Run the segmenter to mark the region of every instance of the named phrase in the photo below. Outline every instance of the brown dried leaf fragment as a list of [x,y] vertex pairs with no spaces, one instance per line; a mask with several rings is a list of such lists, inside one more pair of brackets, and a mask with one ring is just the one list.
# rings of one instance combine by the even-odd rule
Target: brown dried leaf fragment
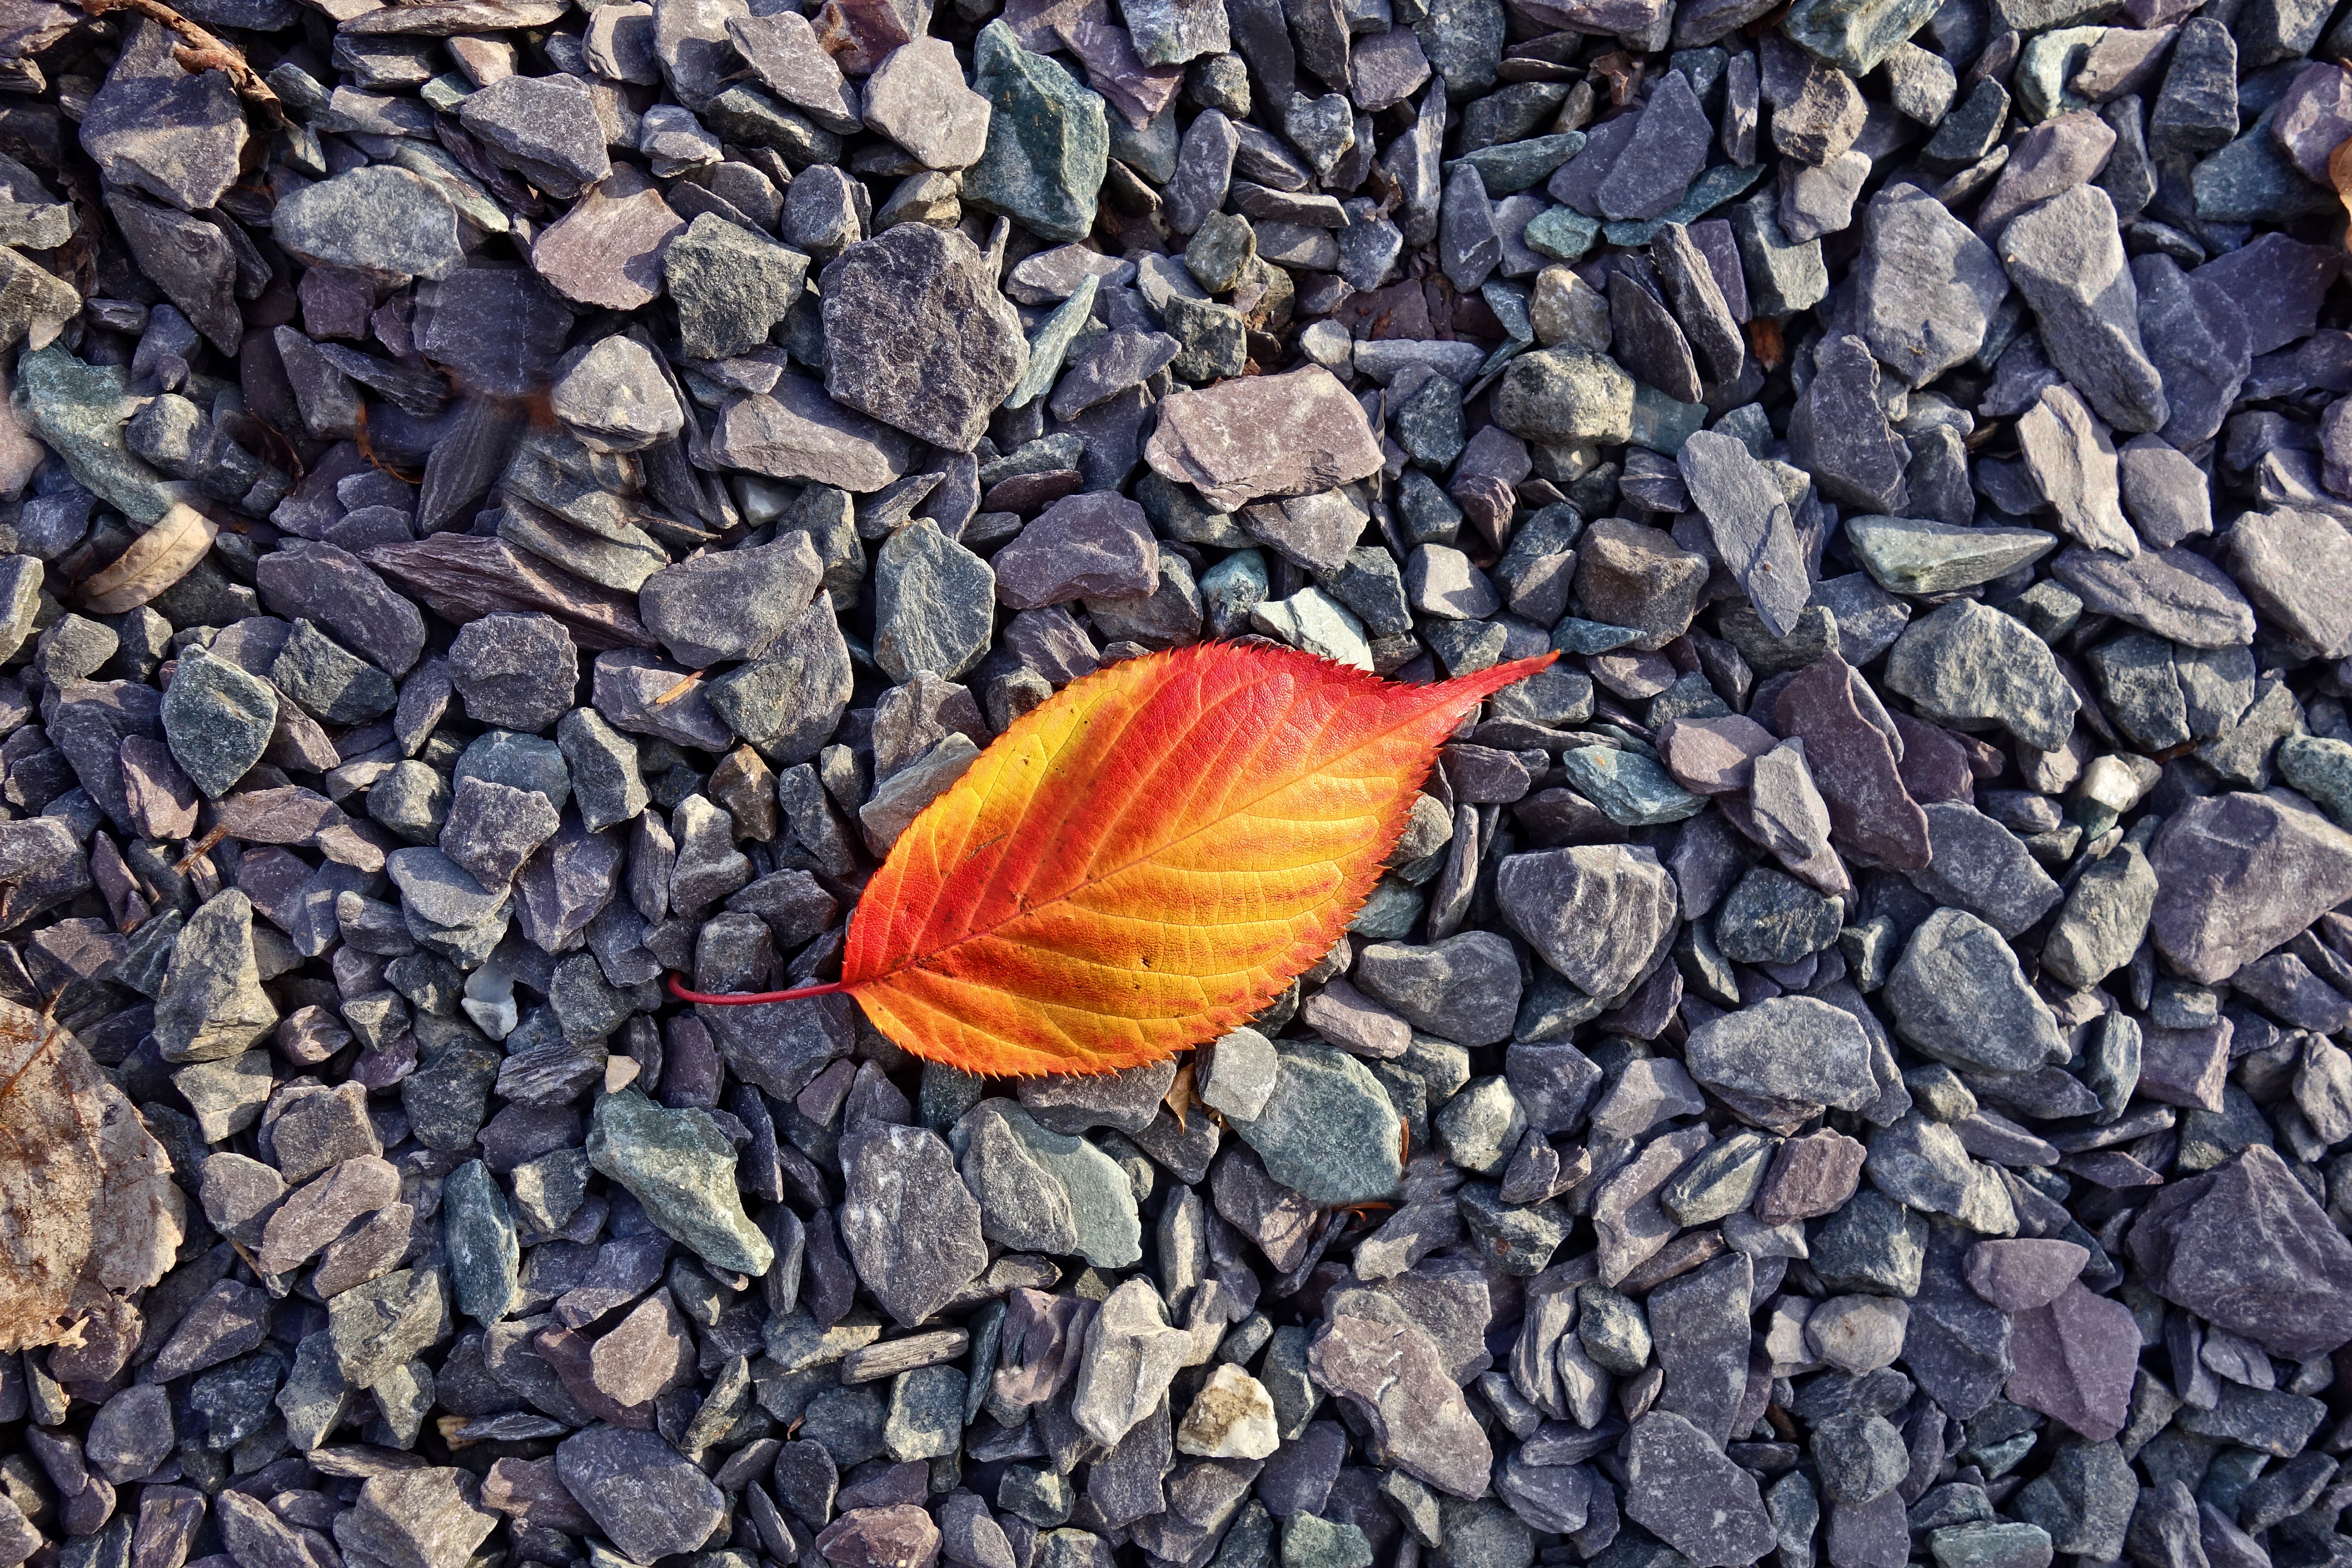
[[133,541],[120,557],[80,585],[86,606],[99,614],[120,614],[151,602],[184,577],[209,549],[220,531],[216,523],[184,502],[174,502],[152,528]]
[[1196,1054],[1188,1054],[1181,1062],[1169,1089],[1163,1099],[1163,1103],[1179,1122],[1180,1128],[1189,1129],[1189,1111],[1197,1101],[1195,1088]]
[[0,1001],[0,1352],[76,1341],[84,1320],[112,1308],[110,1299],[154,1285],[170,1267],[184,1235],[184,1205],[167,1155],[130,1102],[70,1033],[23,1006]]
[[[2331,153],[2328,163],[2330,184],[2348,213],[2352,213],[2352,139],[2347,139]],[[2352,226],[2348,226],[2343,242],[2348,251],[2352,251]]]

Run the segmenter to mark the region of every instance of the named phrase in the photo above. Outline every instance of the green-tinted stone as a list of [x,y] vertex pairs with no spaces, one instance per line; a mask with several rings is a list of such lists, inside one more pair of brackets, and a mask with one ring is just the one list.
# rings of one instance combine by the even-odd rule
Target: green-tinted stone
[[1553,647],[1560,652],[1585,655],[1606,653],[1637,640],[1643,634],[1637,629],[1612,626],[1570,616],[1557,622],[1552,634]]
[[84,487],[143,526],[158,521],[174,500],[167,478],[129,452],[121,430],[131,411],[125,395],[126,371],[122,366],[89,366],[61,347],[53,346],[22,355],[17,363],[18,384],[32,432],[55,451]]
[[2335,198],[2325,189],[2304,176],[2284,156],[2271,133],[2276,107],[2264,112],[2248,132],[2197,164],[2190,182],[2198,219],[2209,223],[2283,222],[2334,205]]
[[1328,1521],[1304,1510],[1290,1514],[1283,1523],[1280,1560],[1284,1568],[1370,1568],[1374,1555],[1361,1531],[1351,1523]]
[[2340,826],[2352,829],[2352,742],[2297,734],[2281,742],[2274,755],[2278,769],[2287,784],[2314,801]]
[[1019,381],[1003,401],[1007,409],[1024,407],[1051,389],[1059,374],[1072,342],[1090,318],[1100,279],[1090,273],[1082,278],[1076,291],[1040,323],[1029,340],[1027,364]]
[[157,1054],[167,1063],[211,1061],[238,1056],[268,1036],[278,1024],[278,1011],[261,984],[253,941],[253,906],[245,892],[230,888],[214,896],[190,916],[173,952],[155,1009],[152,1029]]
[[1845,535],[1852,549],[1874,580],[1891,593],[1915,595],[1948,593],[1997,580],[2038,559],[2059,542],[2053,535],[2035,529],[1955,526],[1928,520],[1884,516],[1862,516],[1846,520]]
[[732,1143],[706,1113],[692,1109],[664,1110],[633,1087],[604,1097],[597,1105],[585,1145],[593,1167],[634,1194],[657,1226],[718,1267],[754,1275],[764,1274],[774,1258],[772,1245],[745,1215],[735,1180],[736,1158]]
[[1559,758],[1570,785],[1599,806],[1613,822],[1628,826],[1658,825],[1684,820],[1705,809],[1706,799],[1682,789],[1657,762],[1641,753],[1592,744],[1566,752]]
[[957,1453],[962,1430],[967,1393],[965,1373],[953,1366],[937,1365],[902,1373],[893,1382],[884,1436],[885,1449],[893,1459],[902,1462],[939,1458]]
[[1791,244],[1779,224],[1777,192],[1769,190],[1735,207],[1730,215],[1745,272],[1752,313],[1760,318],[1780,318],[1811,308],[1827,295],[1829,283],[1819,239]]
[[1539,183],[1582,150],[1587,139],[1582,132],[1568,132],[1481,148],[1446,165],[1446,173],[1461,163],[1478,168],[1486,195],[1492,199],[1523,191]]
[[1320,1207],[1383,1200],[1393,1195],[1402,1173],[1397,1115],[1387,1093],[1362,1063],[1336,1050],[1283,1041],[1275,1089],[1259,1118],[1233,1130],[1260,1155],[1270,1175]]
[[1666,223],[1693,223],[1717,207],[1746,193],[1763,175],[1765,166],[1760,163],[1745,167],[1735,164],[1717,164],[1705,171],[1674,206],[1655,219],[1622,221],[1606,225],[1603,232],[1610,244],[1631,247],[1647,245]]
[[1458,1210],[1474,1240],[1495,1268],[1513,1277],[1530,1278],[1543,1270],[1575,1223],[1559,1205],[1548,1200],[1529,1205],[1504,1205],[1497,1185],[1492,1183],[1475,1182],[1463,1187],[1456,1197]]
[[1899,45],[1907,40],[1937,10],[1938,0],[1799,0],[1783,23],[1786,35],[1793,42],[1853,77],[1862,77],[1872,71]]
[[1163,325],[1182,347],[1170,367],[1177,378],[1198,384],[1241,374],[1246,362],[1246,330],[1243,317],[1230,307],[1212,301],[1192,300],[1172,296],[1162,312]]
[[1098,193],[1108,169],[1109,136],[1104,101],[1055,60],[1022,48],[1013,31],[1000,20],[982,29],[974,46],[975,89],[989,100],[992,110],[985,153],[963,175],[962,199],[972,206],[1013,218],[1044,237],[1070,243],[1086,238],[1094,225]]
[[512,1309],[519,1292],[520,1249],[513,1217],[497,1180],[478,1159],[460,1166],[444,1181],[441,1218],[457,1310],[486,1326],[499,1321]]
[[1928,1531],[1927,1547],[1938,1568],[2047,1568],[2053,1557],[2052,1537],[2039,1526],[2028,1523],[1999,1521],[1950,1526]]
[[270,742],[278,718],[277,694],[268,682],[196,647],[184,651],[161,708],[161,720],[173,757],[205,795],[216,799],[228,792],[258,761]]
[[1307,1357],[1311,1337],[1307,1330],[1293,1326],[1275,1330],[1258,1376],[1274,1405],[1278,1435],[1286,1442],[1295,1442],[1304,1435],[1324,1396],[1308,1372]]
[[1630,442],[1669,457],[1677,456],[1688,437],[1704,427],[1708,412],[1704,403],[1685,404],[1644,383],[1635,383]]
[[1741,1130],[1702,1152],[1673,1178],[1660,1194],[1661,1206],[1679,1226],[1695,1226],[1711,1224],[1748,1207],[1780,1147],[1780,1140],[1752,1130]]
[[1601,220],[1562,205],[1552,206],[1528,222],[1521,237],[1527,247],[1562,262],[1572,263],[1583,258],[1601,235]]
[[1265,1568],[1271,1558],[1276,1524],[1268,1510],[1254,1497],[1244,1506],[1226,1533],[1213,1563],[1213,1568]]
[[2065,84],[2081,67],[2084,55],[2111,29],[2102,26],[2061,27],[2034,36],[2024,47],[2011,82],[2021,121],[2035,124],[2054,115],[2084,107],[2084,100],[2065,90]]

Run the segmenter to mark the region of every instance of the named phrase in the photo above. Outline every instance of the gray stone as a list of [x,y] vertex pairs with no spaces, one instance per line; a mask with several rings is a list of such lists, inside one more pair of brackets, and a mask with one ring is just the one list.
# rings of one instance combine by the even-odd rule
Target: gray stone
[[2047,645],[2015,619],[1969,601],[1958,601],[1911,624],[1889,657],[1885,679],[1890,688],[1912,700],[1928,718],[1965,727],[1994,721],[2025,742],[2045,752],[2063,746],[2080,700],[2057,668]]
[[969,450],[985,427],[988,415],[1018,381],[1028,358],[1017,315],[998,291],[980,252],[959,234],[907,223],[848,249],[827,265],[822,276],[828,391],[836,400],[952,451]]
[[1256,1118],[1232,1130],[1260,1156],[1269,1175],[1320,1207],[1384,1200],[1395,1193],[1402,1173],[1402,1125],[1387,1092],[1361,1061],[1318,1046],[1283,1042],[1273,1089]]
[[667,291],[677,306],[682,349],[691,358],[726,359],[766,345],[772,330],[785,320],[803,292],[810,258],[718,216],[702,212],[662,253],[662,269]]
[[910,1327],[931,1315],[986,1266],[987,1254],[981,1234],[981,1212],[955,1172],[952,1157],[945,1142],[925,1129],[870,1123],[841,1142],[845,1193],[840,1223],[843,1239],[862,1280],[897,1321]]
[[1692,1030],[1684,1054],[1694,1078],[1701,1083],[1767,1098],[1858,1109],[1874,1101],[1880,1091],[1871,1072],[1869,1044],[1860,1026],[1845,1011],[1809,996],[1774,997],[1709,1020]]
[[1774,1545],[1774,1533],[1754,1476],[1726,1458],[1698,1426],[1674,1412],[1654,1409],[1634,1423],[1626,1438],[1624,1512],[1701,1568],[1739,1568],[1762,1557]]
[[2137,290],[2116,226],[2114,205],[2104,190],[2086,184],[2074,186],[2011,221],[2000,233],[1998,251],[2012,282],[2035,313],[2044,350],[2052,363],[2110,425],[2133,433],[2164,427],[2169,414],[2162,380],[2141,342]]
[[1897,1033],[1921,1052],[1964,1070],[1997,1073],[2027,1072],[2064,1053],[2054,1017],[2025,982],[2015,957],[1995,930],[1964,910],[1935,910],[1914,932],[1888,982],[1886,998],[1895,1013]]
[[701,1471],[655,1433],[599,1425],[568,1436],[556,1449],[555,1463],[563,1486],[619,1551],[638,1562],[700,1548],[725,1518],[725,1498]]
[[732,1145],[706,1112],[696,1110],[664,1110],[633,1088],[603,1097],[597,1103],[586,1146],[592,1167],[629,1190],[657,1225],[717,1267],[761,1275],[772,1260],[772,1245],[744,1214],[735,1183],[736,1157]]
[[1677,898],[1672,883],[1654,858],[1619,846],[1592,846],[1507,858],[1496,870],[1496,900],[1506,921],[1535,947],[1546,963],[1590,995],[1613,999],[1639,977],[1674,929]]
[[162,703],[161,721],[174,760],[205,795],[215,800],[226,794],[259,761],[277,726],[278,696],[268,683],[201,649],[194,647],[182,657]]

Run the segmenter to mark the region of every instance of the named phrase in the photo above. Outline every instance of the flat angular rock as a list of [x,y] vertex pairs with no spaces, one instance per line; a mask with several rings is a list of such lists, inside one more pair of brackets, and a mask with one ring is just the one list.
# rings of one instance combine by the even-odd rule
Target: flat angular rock
[[557,1447],[554,1463],[566,1489],[618,1549],[640,1562],[700,1547],[725,1515],[725,1498],[698,1469],[655,1433],[600,1425],[572,1435]]
[[421,1466],[369,1476],[361,1487],[356,1505],[334,1521],[335,1540],[347,1555],[404,1568],[459,1568],[497,1527],[498,1516],[483,1505],[476,1479],[466,1470]]
[[1930,195],[1914,185],[1890,184],[1873,198],[1864,213],[1865,245],[1857,270],[1862,309],[1862,335],[1874,355],[1914,386],[1923,385],[1979,353],[1996,311],[2009,293],[2009,279],[1990,247]]
[[1493,1458],[1490,1444],[1471,1417],[1457,1385],[1446,1373],[1435,1345],[1423,1330],[1410,1322],[1386,1322],[1343,1313],[1333,1317],[1319,1330],[1308,1352],[1308,1368],[1318,1384],[1353,1404],[1400,1468],[1429,1485],[1457,1497],[1475,1498],[1486,1492]]
[[661,260],[667,288],[678,308],[682,344],[690,358],[725,359],[765,346],[774,327],[784,321],[803,291],[809,258],[712,213],[703,213],[667,245]]
[[1968,725],[1997,721],[2026,743],[2049,752],[2063,746],[2081,700],[2059,672],[2047,645],[2017,620],[1969,601],[1958,601],[1911,624],[1889,656],[1885,679],[1890,688],[1911,699],[1923,713],[1942,722]]
[[1165,1305],[1148,1279],[1125,1280],[1103,1303],[1087,1331],[1084,1352],[1072,1384],[1071,1417],[1093,1440],[1113,1447],[1166,1396],[1168,1388],[1191,1352],[1191,1335],[1168,1324]]
[[278,1025],[278,1009],[262,988],[253,940],[253,905],[245,893],[230,888],[205,901],[188,919],[173,945],[156,1002],[154,1029],[157,1054],[166,1062],[201,1062],[236,1057],[258,1041]]
[[401,168],[364,165],[308,187],[278,205],[272,219],[275,237],[289,253],[307,262],[391,278],[414,276],[446,278],[462,263],[457,214],[446,198],[426,180]]
[[1804,555],[1787,504],[1771,476],[1738,439],[1714,431],[1699,431],[1685,439],[1676,460],[1693,503],[1706,519],[1716,552],[1745,590],[1755,611],[1773,636],[1785,637],[1794,629],[1811,590]]
[[1149,595],[1156,584],[1159,556],[1143,508],[1123,497],[1097,492],[1064,498],[1046,509],[992,559],[998,599],[1015,609],[1035,609],[1077,598],[1124,600]]
[[952,451],[970,450],[986,426],[987,416],[1017,382],[1028,359],[1017,317],[984,269],[982,255],[959,234],[907,223],[850,248],[827,265],[822,276],[828,391],[838,401]]
[[1841,659],[1824,659],[1798,673],[1775,700],[1776,713],[1781,731],[1805,739],[1809,769],[1829,810],[1832,842],[1849,843],[1895,867],[1927,866],[1930,853],[1926,816],[1903,783],[1886,733],[1858,707],[1854,687],[1860,677]]
[[[2088,609],[2114,616],[2190,648],[2242,647],[2253,635],[2254,616],[2244,594],[2227,574],[2193,550],[2146,550],[2127,561],[2103,551],[2066,550],[2053,564],[2053,574],[2081,596]],[[2314,547],[2324,552],[2331,542],[2316,540]]]
[[816,592],[823,569],[808,533],[792,533],[772,545],[702,555],[653,574],[639,590],[640,611],[647,626],[680,663],[695,669],[730,659],[757,658],[768,654],[808,605]]
[[1998,249],[2011,281],[2034,312],[2043,347],[2053,364],[2111,426],[2134,433],[2164,427],[2169,413],[2162,381],[2141,342],[2137,289],[2116,227],[2114,205],[2105,190],[2082,184],[2012,220],[2001,232]]
[[2274,789],[2261,794],[2230,793],[2193,802],[2168,820],[2149,849],[2158,887],[2149,933],[2164,954],[2189,978],[2206,985],[2226,979],[2243,964],[2280,943],[2352,892],[2352,838],[2291,792]]
[[1907,500],[1904,473],[1908,451],[1888,426],[1876,397],[1877,363],[1862,338],[1843,336],[1826,340],[1816,353],[1816,372],[1790,417],[1790,446],[1796,462],[1813,475],[1823,494],[1845,505],[1878,513],[1901,514]]
[[2072,388],[2063,384],[2044,389],[2039,400],[2017,422],[2020,449],[2027,472],[2056,515],[2061,531],[2091,548],[2127,559],[2139,554],[2139,541],[2123,516],[2115,450],[2107,430]]
[[1360,407],[1338,380],[1320,366],[1309,365],[1279,375],[1241,378],[1202,390],[1179,392],[1160,404],[1159,425],[1144,453],[1152,468],[1169,479],[1193,486],[1211,505],[1230,512],[1258,498],[1312,494],[1367,477],[1381,466],[1379,445]]
[[462,627],[451,648],[450,666],[453,683],[471,719],[488,726],[528,732],[549,728],[568,710],[579,677],[577,650],[567,630],[551,616],[512,614],[487,616]]
[[1656,218],[1668,211],[1680,198],[1704,165],[1713,130],[1686,76],[1669,70],[1654,89],[1633,132],[1593,195],[1602,216],[1614,220]]
[[907,149],[921,163],[933,169],[963,169],[979,161],[986,147],[990,113],[989,101],[967,87],[952,50],[943,39],[923,37],[895,49],[868,79],[864,90],[866,123]]
[[2273,627],[2310,656],[2332,659],[2352,650],[2352,613],[2342,595],[2352,584],[2352,537],[2333,519],[2307,511],[2283,510],[2244,515],[2231,531],[2231,566],[2240,585]]
[[1655,1409],[1634,1423],[1627,1436],[1625,1513],[1701,1568],[1735,1568],[1757,1561],[1773,1548],[1774,1531],[1754,1477],[1727,1460],[1701,1430],[1682,1415]]
[[217,69],[188,72],[173,58],[178,38],[152,20],[133,25],[114,64],[79,117],[79,141],[110,184],[136,188],[185,212],[213,208],[236,177],[248,133],[243,110],[227,74]]
[[1896,1031],[1916,1049],[1964,1070],[1999,1073],[2030,1071],[2062,1051],[2055,1018],[2025,983],[2014,955],[1994,929],[1961,910],[1937,910],[1917,927],[1888,981],[1887,998],[1896,1016]]
[[1080,86],[1060,64],[1022,47],[1010,27],[991,24],[974,45],[974,88],[991,104],[986,150],[966,174],[962,195],[973,205],[1013,218],[1045,238],[1066,242],[1084,239],[1092,226],[1108,159],[1108,119],[1102,98]]
[[2011,1347],[2017,1363],[2003,1390],[2012,1402],[2044,1412],[2095,1443],[2114,1436],[2126,1424],[2138,1352],[2137,1325],[2124,1303],[2094,1294],[2075,1279],[2051,1303],[2016,1315]]
[[629,1189],[661,1227],[719,1268],[763,1274],[772,1258],[772,1246],[745,1215],[734,1182],[736,1159],[732,1145],[706,1113],[693,1110],[670,1110],[656,1107],[633,1088],[600,1100],[586,1145],[591,1166]]
[[924,1321],[987,1264],[977,1205],[961,1184],[947,1145],[926,1129],[870,1123],[842,1142],[845,1194],[841,1224],[843,1239],[862,1279],[894,1319],[908,1327]]
[[1844,1011],[1810,997],[1780,996],[1714,1018],[1692,1030],[1685,1056],[1693,1077],[1700,1083],[1767,1098],[1857,1109],[1874,1100],[1880,1091],[1871,1073],[1869,1045],[1859,1025]]
[[625,164],[584,193],[565,215],[541,232],[530,246],[530,259],[534,271],[561,294],[582,304],[632,310],[651,302],[663,288],[662,258],[670,242],[688,226],[633,165]]
[[1504,916],[1553,968],[1589,995],[1612,999],[1630,986],[1673,929],[1677,897],[1670,879],[1654,859],[1622,847],[1592,846],[1509,857],[1497,868],[1496,897]]
[[507,77],[466,98],[457,113],[461,122],[469,131],[558,189],[568,184],[572,192],[604,178],[612,170],[594,100],[584,82],[562,75],[547,77]]
[[1943,905],[1962,910],[1992,926],[2004,939],[2019,936],[2061,901],[2062,892],[2008,828],[1958,801],[1941,801],[1927,807],[1932,858],[1929,867],[1909,873],[1914,885]]
[[1260,1157],[1272,1178],[1321,1206],[1382,1200],[1394,1194],[1402,1173],[1402,1127],[1391,1100],[1370,1070],[1352,1057],[1318,1046],[1285,1042],[1267,1101],[1255,1118],[1233,1129]]
[[161,721],[174,761],[206,796],[216,799],[228,792],[260,759],[276,728],[278,703],[274,690],[265,680],[197,649],[181,659],[178,672],[162,704]]
[[726,465],[778,479],[823,484],[860,494],[880,490],[902,477],[911,458],[910,444],[904,432],[835,403],[819,383],[786,373],[767,394],[738,394],[722,404],[711,437],[712,455]]
[[1970,1288],[1990,1303],[2010,1312],[2028,1311],[2053,1303],[2080,1274],[2089,1257],[2087,1250],[2071,1242],[2053,1239],[1995,1239],[1979,1242],[1969,1250],[1966,1269]]

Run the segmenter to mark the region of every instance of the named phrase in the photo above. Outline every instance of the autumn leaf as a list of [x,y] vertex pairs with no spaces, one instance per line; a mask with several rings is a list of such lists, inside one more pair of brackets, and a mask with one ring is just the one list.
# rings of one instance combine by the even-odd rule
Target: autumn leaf
[[171,1178],[171,1162],[123,1093],[104,1075],[72,1035],[24,1007],[0,1001],[0,1353],[39,1345],[74,1342],[83,1319],[110,1310],[116,1297],[156,1284],[173,1262],[183,1236],[184,1201]]
[[841,982],[789,992],[717,998],[670,985],[686,1001],[757,1002],[843,992],[856,998],[877,1029],[915,1055],[994,1076],[1107,1072],[1159,1060],[1244,1024],[1332,948],[1374,884],[1440,745],[1478,700],[1549,664],[1549,654],[1428,687],[1398,684],[1303,654],[1266,646],[1212,644],[1122,661],[1079,681],[1014,722],[902,835],[866,889],[849,926]]

